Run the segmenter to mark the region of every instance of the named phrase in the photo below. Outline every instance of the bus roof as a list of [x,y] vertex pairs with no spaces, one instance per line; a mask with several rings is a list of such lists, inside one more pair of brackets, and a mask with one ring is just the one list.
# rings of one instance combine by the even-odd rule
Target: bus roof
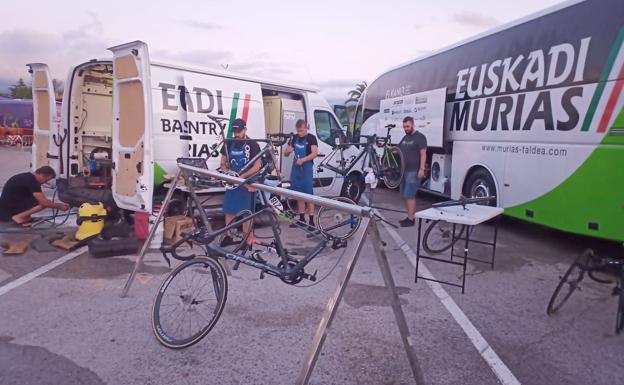
[[434,56],[469,43],[497,33],[522,24],[532,20],[558,11],[565,8],[584,2],[585,0],[568,0],[556,5],[544,9],[526,16],[498,26],[486,31],[437,50],[428,53],[417,58],[398,65],[387,70],[375,77],[371,84],[384,75],[398,69]]

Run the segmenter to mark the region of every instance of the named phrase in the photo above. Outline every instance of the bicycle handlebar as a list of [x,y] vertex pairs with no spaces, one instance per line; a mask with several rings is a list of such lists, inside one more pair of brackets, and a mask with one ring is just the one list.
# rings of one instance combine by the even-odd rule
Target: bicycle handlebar
[[455,206],[461,205],[465,207],[468,204],[472,204],[489,203],[496,200],[496,196],[485,197],[473,198],[468,198],[461,195],[460,199],[441,202],[432,204],[432,206],[430,207],[437,208]]

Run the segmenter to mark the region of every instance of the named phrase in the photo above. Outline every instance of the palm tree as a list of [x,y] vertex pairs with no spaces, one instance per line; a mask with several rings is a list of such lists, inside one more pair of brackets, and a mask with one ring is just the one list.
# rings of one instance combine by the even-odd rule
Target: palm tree
[[345,101],[345,104],[349,104],[347,103],[353,102],[357,103],[364,92],[368,85],[366,81],[362,81],[361,83],[357,83],[354,89],[348,91],[349,99]]

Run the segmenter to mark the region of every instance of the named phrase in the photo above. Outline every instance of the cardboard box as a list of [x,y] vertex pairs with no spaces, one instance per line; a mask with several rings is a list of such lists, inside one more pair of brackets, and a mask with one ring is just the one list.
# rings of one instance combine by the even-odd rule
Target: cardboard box
[[181,239],[181,233],[190,233],[194,229],[194,225],[192,219],[183,215],[178,215],[174,216],[166,217],[164,221],[164,244],[172,244]]

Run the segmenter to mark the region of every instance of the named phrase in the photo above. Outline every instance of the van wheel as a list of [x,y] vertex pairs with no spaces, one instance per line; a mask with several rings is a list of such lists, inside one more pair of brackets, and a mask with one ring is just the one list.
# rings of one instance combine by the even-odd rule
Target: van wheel
[[[497,196],[496,186],[492,177],[488,171],[482,168],[479,168],[470,174],[464,186],[464,190],[463,192],[464,196],[472,198],[483,198]],[[496,201],[490,203],[491,206],[496,206],[497,197]]]
[[357,203],[361,197],[364,191],[365,187],[364,180],[362,176],[356,173],[348,174],[345,179],[342,190],[341,195],[350,199]]

